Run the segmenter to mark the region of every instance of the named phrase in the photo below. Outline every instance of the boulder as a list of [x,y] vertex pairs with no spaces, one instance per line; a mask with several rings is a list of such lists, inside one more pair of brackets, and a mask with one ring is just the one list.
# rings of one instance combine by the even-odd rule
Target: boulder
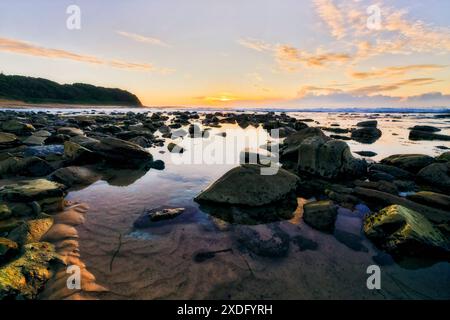
[[115,138],[102,138],[99,143],[95,144],[92,148],[93,151],[104,159],[113,166],[115,165],[119,166],[130,167],[136,168],[145,166],[153,161],[153,158],[151,154],[143,148],[131,142]]
[[374,143],[376,141],[381,137],[382,133],[378,128],[374,127],[363,127],[358,129],[352,130],[351,134],[351,138],[356,141],[361,143],[368,144]]
[[433,187],[438,187],[436,188],[442,189],[448,193],[450,193],[450,163],[448,162],[446,163],[434,163],[427,166],[419,171],[417,175],[419,179]]
[[38,157],[32,156],[33,157],[21,158],[15,157],[11,157],[7,159],[0,162],[0,176],[5,176],[12,175],[32,177],[37,177],[44,176],[50,173],[54,170],[52,166],[46,161]]
[[184,148],[180,146],[175,143],[172,142],[168,144],[167,149],[170,151],[168,152],[175,153],[184,153],[185,149]]
[[378,120],[366,120],[368,121],[364,121],[357,123],[357,125],[355,126],[360,127],[377,127],[378,122],[376,121]]
[[38,243],[32,243],[24,246],[22,255],[18,258],[10,263],[0,267],[0,300],[9,299],[36,299],[39,292],[41,292],[45,284],[53,275],[51,267],[54,261],[58,261],[59,259],[56,253],[53,245],[43,242]]
[[152,141],[147,138],[143,136],[138,136],[127,140],[142,147],[143,148],[148,148],[152,146]]
[[435,159],[427,155],[419,154],[395,154],[381,160],[381,164],[391,165],[413,173],[417,173],[423,168],[433,163]]
[[11,133],[0,132],[0,149],[5,149],[14,147],[20,145],[21,143],[17,136]]
[[407,198],[408,199],[418,203],[426,205],[432,207],[444,210],[450,210],[450,196],[442,194],[429,191],[421,191],[414,194],[408,195]]
[[12,216],[12,212],[8,205],[4,203],[0,203],[0,221],[5,220],[11,217]]
[[280,149],[281,159],[288,157],[292,155],[295,159],[296,162],[298,155],[298,151],[302,142],[306,139],[311,137],[318,136],[325,140],[329,138],[318,128],[312,127],[308,127],[290,135],[284,140],[283,144]]
[[71,136],[82,136],[86,135],[84,133],[81,129],[73,127],[62,127],[57,130],[58,135],[59,134]]
[[134,223],[134,228],[146,228],[150,227],[153,222],[157,222],[159,221],[173,219],[181,214],[186,210],[183,208],[174,208],[162,207],[146,210]]
[[75,166],[70,166],[68,167],[61,168],[53,172],[49,177],[50,180],[58,182],[68,187],[79,186],[87,186],[97,181],[102,177],[90,169],[85,167]]
[[78,165],[91,164],[100,161],[100,157],[94,152],[74,142],[70,141],[66,141],[64,144],[64,159],[70,163]]
[[327,232],[333,232],[337,214],[337,207],[332,201],[328,200],[324,200],[322,201],[318,201],[306,203],[303,208],[303,218],[305,222],[312,227],[319,230]]
[[373,157],[377,155],[378,154],[372,151],[355,151],[355,153],[361,156],[366,157]]
[[391,165],[381,164],[375,163],[377,164],[371,164],[369,168],[370,171],[374,171],[383,172],[398,179],[404,179],[408,180],[413,178],[413,174],[405,170],[396,167]]
[[25,145],[30,146],[42,146],[47,138],[46,137],[38,136],[34,134],[32,135],[27,137],[23,142]]
[[448,240],[438,229],[419,213],[400,205],[391,205],[374,214],[367,217],[364,222],[364,232],[368,238],[381,248],[395,255],[420,256],[436,255],[450,257],[450,248]]
[[324,139],[319,136],[308,138],[301,143],[298,153],[298,169],[300,172],[304,172],[330,179],[339,178],[359,177],[365,175],[367,171],[367,163],[363,160],[354,158],[349,147],[344,141],[331,139]]
[[438,132],[442,130],[440,129],[432,126],[422,125],[417,125],[409,129],[412,130],[416,130],[424,132]]
[[272,175],[262,175],[261,170],[264,166],[253,164],[246,164],[235,168],[229,171],[196,197],[195,200],[199,202],[211,202],[221,204],[252,206],[261,206],[283,200],[289,197],[296,189],[300,179],[295,175],[285,170],[280,168],[276,174]]
[[427,131],[411,130],[409,134],[409,140],[417,141],[420,140],[433,140],[446,141],[450,141],[450,136],[448,135],[438,134],[431,132]]
[[21,181],[14,184],[7,185],[0,187],[0,200],[13,203],[28,203],[36,201],[45,212],[51,212],[62,209],[63,205],[63,199],[65,195],[64,188],[61,184],[44,179],[34,179],[36,180]]
[[9,120],[7,121],[2,121],[1,126],[2,131],[15,134],[20,136],[24,136],[29,135],[36,130],[35,129],[31,124],[24,123],[20,121],[16,120]]

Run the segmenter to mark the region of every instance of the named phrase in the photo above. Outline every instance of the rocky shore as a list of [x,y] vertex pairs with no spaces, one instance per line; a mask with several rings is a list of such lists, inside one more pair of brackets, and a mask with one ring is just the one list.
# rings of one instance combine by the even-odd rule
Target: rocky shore
[[[79,251],[77,226],[83,223],[88,210],[85,205],[67,202],[64,198],[69,191],[82,189],[98,181],[111,179],[115,172],[127,170],[132,178],[144,175],[148,170],[164,170],[164,162],[156,159],[152,147],[164,148],[172,153],[185,151],[171,139],[186,137],[204,139],[209,137],[209,129],[231,124],[244,128],[261,127],[266,130],[280,129],[280,168],[275,175],[260,175],[263,163],[243,164],[231,170],[195,197],[200,209],[221,221],[236,226],[236,238],[240,249],[259,256],[277,258],[287,255],[289,244],[294,242],[307,249],[315,244],[301,237],[291,238],[286,232],[270,223],[292,219],[300,206],[303,222],[320,232],[330,234],[334,232],[338,211],[344,209],[354,211],[363,204],[366,209],[362,231],[378,248],[398,261],[409,258],[450,261],[450,152],[445,150],[437,157],[421,154],[394,154],[377,162],[354,156],[346,140],[353,140],[369,145],[384,135],[376,120],[359,121],[354,128],[320,127],[308,119],[298,119],[283,113],[202,113],[183,111],[161,112],[112,112],[108,114],[64,114],[41,112],[1,111],[0,116],[0,299],[90,299],[90,293],[107,291],[86,268]],[[136,220],[134,228],[144,228],[188,214],[184,208],[168,208],[155,205]],[[448,141],[449,137],[430,126],[411,127],[409,139]],[[83,282],[81,290],[69,290],[66,286],[68,265],[80,266]],[[203,260],[224,251],[201,254],[198,259]],[[299,203],[298,198],[312,199],[306,203]],[[370,158],[370,153],[363,152],[363,156]]]

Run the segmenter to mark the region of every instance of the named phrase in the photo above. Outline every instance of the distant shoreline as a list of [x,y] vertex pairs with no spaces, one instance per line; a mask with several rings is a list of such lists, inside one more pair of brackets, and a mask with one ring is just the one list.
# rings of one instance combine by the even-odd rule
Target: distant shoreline
[[69,108],[78,109],[86,109],[93,108],[91,109],[102,108],[135,108],[137,109],[142,108],[146,108],[142,106],[118,105],[113,105],[97,104],[99,105],[91,104],[82,104],[60,103],[33,103],[25,102],[14,100],[8,100],[0,99],[0,109],[29,109],[33,108],[48,109],[65,109]]

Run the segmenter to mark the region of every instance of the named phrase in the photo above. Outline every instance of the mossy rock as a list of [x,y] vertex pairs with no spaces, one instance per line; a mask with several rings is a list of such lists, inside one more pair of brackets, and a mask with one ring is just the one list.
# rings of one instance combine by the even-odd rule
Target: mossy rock
[[4,266],[0,267],[0,300],[7,299],[36,299],[39,293],[43,288],[46,282],[52,277],[53,273],[51,269],[51,262],[59,260],[58,256],[53,245],[45,242],[31,243],[24,246],[22,255],[15,260]]
[[[46,179],[37,179],[35,180],[31,180],[21,181],[15,184],[7,185],[0,188],[0,200],[13,203],[31,203],[35,201],[39,204],[42,209],[48,212],[52,212],[63,208],[63,198],[65,195],[65,186],[55,182],[50,181]],[[13,210],[14,213],[17,210]]]
[[41,239],[47,232],[52,226],[54,221],[52,217],[43,213],[36,219],[26,221],[10,232],[8,238],[17,242],[22,245],[26,244],[40,241]]
[[0,237],[0,263],[5,260],[9,257],[13,256],[14,254],[18,252],[19,247],[17,243],[7,238]]
[[7,204],[1,203],[0,204],[0,221],[10,218],[12,215],[11,209],[9,208]]
[[450,244],[448,239],[430,222],[423,216],[420,213],[399,205],[391,205],[366,218],[364,222],[364,232],[372,241],[384,250],[397,255],[418,256],[430,256],[450,258]]

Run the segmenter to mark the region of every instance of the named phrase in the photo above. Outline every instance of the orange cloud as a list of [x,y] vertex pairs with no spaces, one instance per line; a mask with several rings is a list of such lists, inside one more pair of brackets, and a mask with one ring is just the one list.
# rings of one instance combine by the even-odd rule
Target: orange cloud
[[327,25],[330,29],[331,33],[335,38],[340,39],[344,37],[346,33],[345,25],[344,22],[345,20],[343,12],[334,4],[332,0],[314,0],[314,4],[318,14],[320,17]]
[[85,63],[110,66],[115,68],[124,69],[146,71],[155,71],[159,70],[151,64],[145,63],[137,63],[118,60],[105,60],[94,56],[75,53],[68,51],[59,49],[47,48],[35,45],[28,42],[5,38],[0,38],[0,51],[47,58],[54,59],[63,59],[81,62]]
[[351,77],[358,79],[364,79],[384,77],[388,77],[404,75],[405,73],[413,71],[424,71],[442,69],[446,67],[445,65],[427,64],[422,64],[420,65],[416,65],[398,66],[390,67],[364,72],[356,72],[358,71],[351,72]]
[[123,31],[116,31],[116,33],[120,35],[133,40],[134,41],[144,43],[161,46],[166,47],[170,47],[168,44],[161,40],[157,38],[149,37],[133,33],[131,33]]

